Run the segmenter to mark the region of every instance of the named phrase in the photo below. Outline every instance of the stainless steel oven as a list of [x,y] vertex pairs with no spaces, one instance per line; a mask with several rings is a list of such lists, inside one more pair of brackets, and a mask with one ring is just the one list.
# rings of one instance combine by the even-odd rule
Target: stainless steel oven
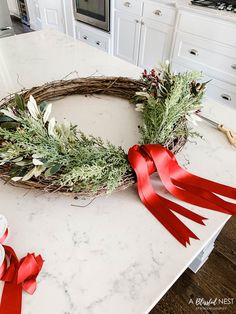
[[88,24],[104,30],[109,32],[110,30],[110,0],[73,0],[74,2],[74,11],[75,19],[77,20]]

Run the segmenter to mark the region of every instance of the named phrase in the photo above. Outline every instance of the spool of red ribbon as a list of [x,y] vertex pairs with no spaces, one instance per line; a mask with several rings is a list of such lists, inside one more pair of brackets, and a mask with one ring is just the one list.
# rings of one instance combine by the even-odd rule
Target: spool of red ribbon
[[33,253],[29,253],[23,258],[19,260],[14,250],[9,246],[3,245],[4,242],[8,234],[7,220],[4,216],[0,215],[0,280],[4,281],[4,286],[1,300],[0,309],[0,314],[21,314],[22,292],[23,290],[29,293],[29,294],[33,294],[36,289],[36,279],[43,265],[43,258],[39,255],[37,256]]
[[140,198],[145,206],[164,226],[179,242],[185,246],[188,242],[190,245],[190,238],[198,239],[198,237],[184,224],[177,217],[173,212],[176,212],[200,224],[204,224],[203,220],[208,219],[189,210],[182,206],[162,197],[155,192],[151,184],[150,177],[152,173],[157,172],[163,184],[170,194],[181,200],[194,205],[232,215],[236,215],[236,204],[224,200],[217,195],[219,195],[236,200],[236,188],[228,186],[205,179],[189,173],[184,169],[179,166],[175,157],[169,150],[158,144],[149,144],[141,146],[136,145],[129,149],[128,158],[131,165],[136,174],[137,178],[138,191]]

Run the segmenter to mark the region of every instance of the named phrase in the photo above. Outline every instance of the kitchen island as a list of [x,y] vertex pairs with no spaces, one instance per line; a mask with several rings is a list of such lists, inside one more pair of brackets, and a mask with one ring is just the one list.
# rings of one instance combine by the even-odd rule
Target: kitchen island
[[[205,227],[181,218],[201,240],[191,240],[191,245],[186,248],[179,244],[163,226],[152,216],[140,201],[135,186],[124,191],[92,200],[78,200],[58,194],[49,194],[17,188],[1,183],[1,213],[7,217],[10,233],[6,243],[14,247],[20,258],[28,252],[40,253],[46,261],[39,276],[37,292],[32,296],[24,294],[23,299],[22,314],[39,314],[43,313],[68,314],[141,314],[148,313],[185,270],[189,267],[196,271],[204,261],[201,257],[207,258],[213,246],[215,238],[228,219],[228,215],[188,205],[187,207],[208,218]],[[96,75],[127,76],[138,78],[142,70],[135,66],[57,32],[51,31],[41,31],[0,40],[0,94],[1,98],[12,92],[58,79]],[[81,130],[88,134],[98,135],[124,147],[125,151],[138,141],[138,133],[139,115],[130,104],[123,100],[102,96],[73,96],[54,101],[53,114],[59,120],[66,119],[77,124]],[[203,137],[190,140],[177,156],[179,163],[195,174],[236,187],[235,162],[235,151],[222,134],[207,124],[201,123],[196,129]],[[210,99],[205,100],[204,114],[223,123],[229,127],[234,127],[235,108],[225,106]],[[160,193],[168,195],[162,186],[157,186]]]

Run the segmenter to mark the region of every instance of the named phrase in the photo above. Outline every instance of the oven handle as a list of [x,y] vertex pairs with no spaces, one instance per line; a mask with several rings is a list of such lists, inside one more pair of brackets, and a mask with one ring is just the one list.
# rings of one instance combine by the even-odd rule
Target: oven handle
[[9,26],[7,27],[0,28],[0,31],[3,31],[12,30],[12,27]]

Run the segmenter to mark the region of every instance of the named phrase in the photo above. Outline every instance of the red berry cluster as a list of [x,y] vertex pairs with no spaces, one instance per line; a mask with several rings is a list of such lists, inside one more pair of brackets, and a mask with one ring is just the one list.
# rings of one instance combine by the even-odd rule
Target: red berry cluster
[[148,74],[148,70],[147,72],[146,68],[142,74],[143,79],[145,79],[153,82],[157,82],[159,81],[159,77],[155,69],[152,69]]
[[145,69],[142,74],[142,78],[143,80],[147,85],[147,89],[154,94],[154,97],[157,93],[158,88],[159,90],[158,84],[160,81],[160,76],[159,78],[160,73],[156,73],[158,72],[154,69],[153,69],[150,71],[149,72]]

